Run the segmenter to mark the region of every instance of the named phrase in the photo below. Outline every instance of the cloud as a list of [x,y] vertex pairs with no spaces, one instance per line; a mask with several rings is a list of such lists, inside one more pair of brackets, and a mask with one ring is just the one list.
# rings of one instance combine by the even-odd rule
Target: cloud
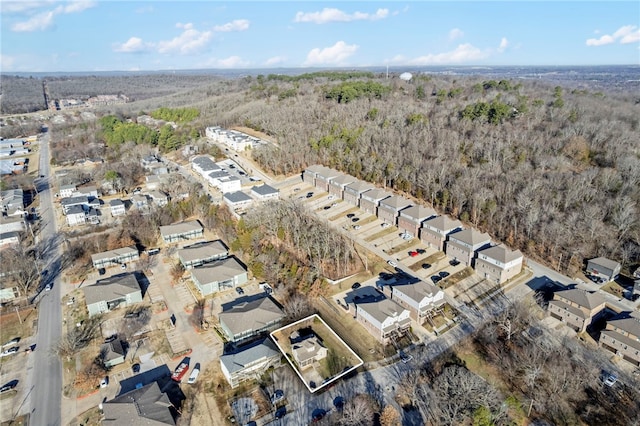
[[500,53],[504,52],[509,45],[508,41],[504,36],[501,40],[500,44],[498,49],[497,49],[499,53]]
[[449,40],[453,41],[454,40],[461,38],[464,36],[464,32],[461,30],[457,28],[453,28],[455,29],[450,30],[449,35]]
[[626,44],[638,42],[640,41],[640,30],[634,24],[621,27],[611,35],[605,34],[598,38],[591,38],[586,40],[586,46],[601,46],[616,43],[618,40],[620,44]]
[[272,66],[280,64],[285,62],[286,61],[286,57],[280,56],[276,56],[270,58],[265,61],[265,66]]
[[141,38],[136,37],[132,37],[125,42],[121,44],[116,44],[113,49],[115,52],[124,53],[137,53],[144,52],[149,50],[153,47],[152,44],[143,42]]
[[467,43],[468,44],[462,44],[452,51],[435,54],[430,54],[414,58],[406,58],[399,55],[388,61],[390,63],[406,65],[434,65],[457,64],[472,62],[485,59],[490,56],[490,51],[477,48],[472,45]]
[[50,0],[48,1],[4,1],[0,2],[0,9],[3,14],[8,13],[27,13],[33,10],[41,9],[54,3],[54,1]]
[[244,19],[238,19],[221,25],[215,26],[212,31],[219,32],[243,31],[248,30],[251,21]]
[[374,21],[386,18],[389,14],[389,9],[379,9],[373,14],[358,12],[350,14],[335,8],[325,8],[319,12],[310,12],[306,13],[302,12],[297,12],[293,22],[323,24],[333,22],[348,22],[362,20]]
[[303,65],[305,66],[322,65],[338,65],[343,63],[346,59],[350,57],[358,50],[359,46],[357,45],[348,45],[343,41],[339,41],[334,45],[323,49],[315,48],[308,53],[307,58]]
[[175,26],[184,30],[181,34],[171,40],[161,41],[156,44],[157,51],[164,54],[175,53],[184,55],[199,52],[207,45],[213,35],[212,31],[199,31],[195,29],[191,23],[183,24],[179,23]]
[[[65,3],[50,10],[43,11],[34,15],[26,21],[17,22],[11,26],[11,30],[15,32],[24,32],[43,31],[52,27],[54,23],[54,16],[81,12],[85,10],[96,6],[97,2],[90,0],[80,0]],[[53,5],[53,2],[30,2],[18,3],[18,5],[13,5],[14,2],[7,3],[3,2],[2,7],[3,13],[7,13],[7,11],[14,13],[28,13],[40,9],[45,6]]]
[[225,59],[221,59],[217,61],[219,67],[226,68],[239,68],[246,67],[250,65],[251,64],[247,61],[242,60],[239,56],[232,56],[230,57]]

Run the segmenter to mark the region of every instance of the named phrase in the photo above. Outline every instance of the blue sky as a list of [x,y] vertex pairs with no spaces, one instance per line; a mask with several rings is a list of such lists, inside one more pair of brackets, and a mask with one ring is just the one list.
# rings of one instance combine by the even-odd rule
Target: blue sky
[[544,1],[527,2],[521,1],[426,1],[414,2],[388,1],[327,2],[241,1],[84,1],[12,1],[0,0],[1,34],[0,68],[2,72],[111,71],[217,68],[269,68],[286,67],[429,66],[452,65],[479,66],[515,65],[595,65],[640,64],[640,2]]

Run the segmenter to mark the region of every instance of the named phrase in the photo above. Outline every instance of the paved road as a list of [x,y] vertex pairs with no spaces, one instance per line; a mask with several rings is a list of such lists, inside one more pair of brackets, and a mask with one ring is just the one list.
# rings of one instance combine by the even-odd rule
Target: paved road
[[[49,156],[49,134],[45,133],[40,142],[40,174],[46,177],[36,179],[36,185],[40,199],[40,213],[42,226],[38,236],[38,241],[48,241],[55,242],[42,255],[40,262],[41,269],[49,271],[47,277],[53,285],[52,290],[47,292],[42,292],[38,297],[38,327],[36,341],[36,349],[33,354],[34,367],[32,373],[30,386],[34,386],[30,395],[31,402],[30,406],[31,416],[30,424],[39,425],[61,425],[62,369],[60,360],[52,352],[53,347],[61,337],[61,281],[59,276],[60,262],[62,251],[61,247],[55,243],[57,233],[55,221],[55,213],[52,200],[52,192],[49,186],[50,177]],[[28,410],[29,405],[25,404]]]

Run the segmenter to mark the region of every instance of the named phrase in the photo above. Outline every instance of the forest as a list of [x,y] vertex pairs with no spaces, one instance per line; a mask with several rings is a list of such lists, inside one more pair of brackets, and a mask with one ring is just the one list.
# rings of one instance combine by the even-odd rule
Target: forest
[[[601,255],[620,261],[626,274],[637,266],[640,249],[640,151],[638,140],[640,109],[636,85],[624,90],[616,79],[615,90],[592,89],[584,82],[563,85],[556,81],[496,78],[468,75],[420,74],[408,81],[381,74],[351,72],[323,73],[290,76],[262,75],[223,79],[212,76],[187,76],[172,89],[149,81],[136,90],[156,88],[157,96],[96,110],[97,116],[114,115],[120,120],[137,117],[140,111],[154,111],[160,107],[200,111],[188,125],[202,132],[207,125],[246,126],[270,135],[278,144],[254,150],[251,155],[270,173],[292,175],[313,164],[320,163],[384,187],[390,188],[421,203],[433,205],[440,213],[452,215],[534,258],[570,274],[582,268],[584,260]],[[177,149],[194,135],[187,138],[172,139],[165,149]],[[136,78],[113,77],[126,82],[124,88]],[[129,97],[134,93],[111,86]],[[172,83],[181,76],[167,76]],[[87,84],[94,79],[87,77],[81,80]]]

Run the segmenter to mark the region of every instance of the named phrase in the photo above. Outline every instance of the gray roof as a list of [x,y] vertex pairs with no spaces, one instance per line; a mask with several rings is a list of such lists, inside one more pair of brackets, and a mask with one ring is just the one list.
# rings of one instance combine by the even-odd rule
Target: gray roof
[[455,238],[456,240],[461,241],[470,245],[474,246],[481,243],[488,243],[490,240],[490,236],[474,229],[466,229],[450,235],[450,238]]
[[635,316],[631,316],[626,318],[613,319],[608,321],[608,325],[610,325],[614,327],[622,330],[627,333],[640,339],[640,318]]
[[552,305],[557,306],[562,309],[569,312],[574,315],[582,319],[586,319],[587,316],[584,311],[563,301],[559,300],[553,300],[549,301],[549,305]]
[[134,274],[117,275],[98,281],[95,284],[88,286],[83,289],[87,305],[93,304],[103,301],[109,301],[119,299],[126,295],[141,291],[139,284]]
[[250,197],[250,196],[245,193],[241,191],[237,191],[235,192],[229,193],[225,193],[223,197],[227,200],[232,203],[236,203],[250,201],[254,200]]
[[431,208],[426,207],[421,205],[415,205],[405,209],[401,211],[401,216],[405,216],[419,221],[422,221],[432,216],[436,215],[436,211]]
[[523,258],[522,253],[518,250],[514,251],[502,244],[487,248],[478,252],[479,256],[481,254],[485,255],[490,258],[498,261],[505,264],[515,260],[519,258]]
[[412,284],[393,286],[393,292],[397,291],[402,293],[418,303],[419,303],[425,298],[430,298],[435,296],[441,290],[432,284],[425,281],[419,281],[419,282]]
[[213,282],[220,282],[228,280],[247,272],[235,257],[228,257],[228,258],[213,262],[203,266],[197,267],[191,270],[192,276],[202,285]]
[[298,361],[303,362],[309,359],[315,358],[320,350],[325,346],[319,341],[318,337],[314,335],[292,345],[292,351],[295,357]]
[[212,172],[208,174],[208,176],[214,179],[219,178],[229,177],[230,176],[228,172],[224,170],[215,170],[217,171],[212,171]]
[[254,192],[259,195],[265,196],[266,195],[270,195],[275,193],[279,193],[279,190],[270,186],[266,184],[259,186],[255,186],[252,188],[252,192]]
[[153,191],[149,191],[148,194],[152,199],[166,199],[168,198],[167,194],[163,193],[162,191],[156,190],[151,190]]
[[319,172],[323,170],[325,167],[321,165],[313,165],[306,168],[306,170],[307,172],[314,173],[314,174]]
[[220,168],[210,157],[202,156],[193,159],[192,162],[202,169],[204,171],[208,171],[219,170]]
[[408,207],[412,205],[411,201],[403,197],[396,195],[394,195],[379,202],[381,206],[383,206],[392,208],[397,211]]
[[202,226],[197,220],[193,220],[164,226],[160,226],[160,232],[163,236],[167,235],[167,236],[180,234],[187,233],[192,231],[203,230]]
[[1,202],[3,206],[18,206],[22,207],[24,204],[24,195],[23,190],[18,188],[19,189],[12,189],[4,191],[0,193]]
[[82,193],[89,193],[97,191],[97,187],[93,185],[89,186],[83,187],[78,187],[77,190],[77,192]]
[[111,361],[125,355],[125,351],[120,340],[116,339],[108,343],[101,345],[101,349],[100,353],[104,361]]
[[330,179],[338,176],[342,173],[334,169],[326,167],[324,167],[316,173],[316,177],[319,177],[324,179],[325,180],[330,180]]
[[68,216],[78,214],[84,214],[84,210],[82,206],[83,205],[71,205],[67,210],[66,216],[67,215]]
[[114,199],[109,201],[110,206],[113,207],[123,206],[126,204],[120,199]]
[[572,289],[564,290],[556,292],[556,295],[572,302],[582,307],[588,308],[590,310],[605,303],[605,300],[603,296],[597,293],[593,293],[577,288]]
[[283,319],[285,315],[282,310],[278,307],[270,297],[265,297],[257,300],[237,304],[219,314],[219,321],[225,325],[234,335],[236,335],[246,331],[262,329],[267,324]]
[[449,232],[455,229],[463,227],[460,221],[452,219],[445,215],[442,216],[439,216],[428,220],[424,222],[423,226],[428,225],[432,227],[445,232]]
[[342,175],[331,179],[331,183],[336,185],[343,186],[355,181],[357,179],[352,176],[345,174]]
[[146,426],[163,425],[174,425],[176,424],[171,413],[170,408],[172,405],[166,393],[162,393],[157,382],[154,382],[147,385],[118,396],[111,400],[103,403],[103,424],[122,426],[142,425]]
[[125,256],[129,256],[135,253],[136,255],[139,253],[137,249],[133,247],[125,247],[116,249],[90,255],[93,263],[98,260],[106,259],[110,259],[116,257]]
[[372,199],[378,201],[390,197],[392,194],[388,192],[378,188],[375,188],[370,190],[363,193],[362,192],[362,197]]
[[228,249],[220,239],[215,241],[209,241],[184,247],[178,250],[178,256],[182,261],[187,262],[208,258],[228,253]]
[[366,312],[381,323],[388,319],[390,317],[398,317],[405,309],[393,300],[385,298],[378,301],[357,304],[358,308]]
[[254,363],[263,359],[266,359],[274,357],[280,357],[281,353],[270,339],[266,339],[258,344],[249,348],[233,354],[227,354],[220,356],[220,362],[226,367],[227,371],[231,374],[242,370]]
[[589,263],[599,265],[604,267],[612,271],[613,271],[621,265],[619,263],[604,257],[599,257],[597,258],[591,259],[588,261]]
[[76,205],[81,204],[88,204],[89,201],[87,196],[77,196],[73,197],[70,197],[62,198],[60,202],[62,206]]
[[347,185],[346,188],[359,193],[366,192],[376,187],[372,184],[361,180],[356,180],[356,181]]
[[67,184],[63,185],[60,185],[60,190],[63,191],[61,190],[71,189],[75,190],[76,189],[76,185],[74,184]]

